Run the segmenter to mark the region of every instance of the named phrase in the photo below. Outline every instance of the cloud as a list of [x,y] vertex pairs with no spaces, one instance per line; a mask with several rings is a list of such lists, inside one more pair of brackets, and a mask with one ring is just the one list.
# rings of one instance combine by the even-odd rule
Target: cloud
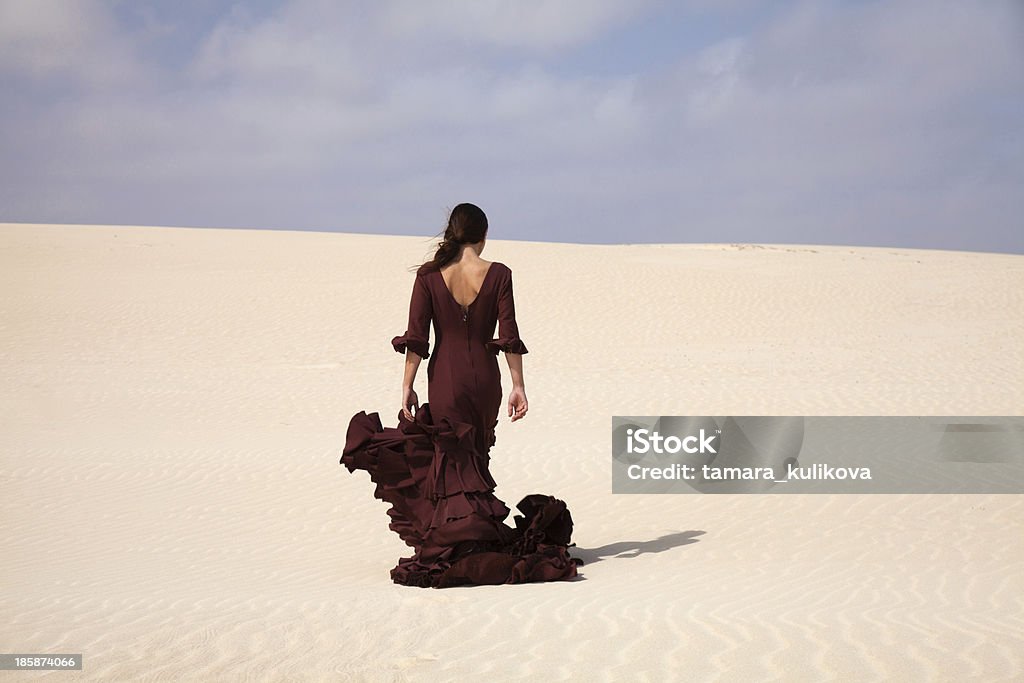
[[348,22],[336,26],[310,16],[296,16],[293,9],[262,21],[255,21],[243,12],[235,12],[216,25],[200,46],[186,73],[195,83],[253,88],[272,87],[283,93],[322,92],[351,95],[365,87],[374,75],[366,68],[365,51],[359,48],[359,35]]
[[644,23],[659,22],[664,7],[623,2],[543,3],[447,3],[382,2],[364,5],[296,0],[254,16],[239,5],[208,27],[178,64],[163,63],[146,48],[167,25],[154,18],[133,31],[99,3],[0,3],[1,24],[0,73],[12,86],[0,129],[0,152],[17,162],[0,167],[0,220],[220,225],[431,233],[443,207],[470,200],[488,208],[506,237],[592,241],[736,241],[891,244],[1024,250],[1024,240],[1011,229],[1024,207],[1015,188],[1024,178],[1024,142],[1021,135],[1024,67],[1019,11],[1010,3],[895,2],[790,4],[756,21],[737,22],[745,4],[729,8],[719,37],[695,48],[680,45],[672,55],[639,72],[587,69],[578,56],[618,32],[617,42],[645,49]]
[[557,2],[542,0],[481,0],[469,3],[456,0],[442,0],[426,3],[415,0],[391,0],[382,3],[381,26],[385,34],[400,40],[411,39],[418,43],[425,38],[433,42],[455,40],[471,47],[492,46],[503,48],[541,50],[557,50],[591,41],[625,21],[648,10],[651,4],[648,0],[564,0]]
[[710,123],[716,122],[723,111],[730,107],[730,101],[739,82],[740,76],[740,60],[743,55],[743,41],[739,38],[731,38],[706,48],[700,52],[690,68],[690,82],[684,86],[688,91],[688,114],[690,119]]
[[93,0],[78,0],[71,2],[56,0],[0,0],[0,74],[34,80],[61,78],[93,88],[107,87],[133,82],[141,76],[141,70],[133,56],[131,44],[118,35],[116,23],[103,6]]

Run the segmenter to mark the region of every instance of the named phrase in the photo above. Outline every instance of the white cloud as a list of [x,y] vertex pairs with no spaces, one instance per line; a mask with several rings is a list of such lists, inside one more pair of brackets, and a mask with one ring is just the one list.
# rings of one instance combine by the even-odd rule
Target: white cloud
[[201,82],[211,82],[246,87],[271,87],[284,91],[330,91],[334,93],[353,94],[366,87],[373,75],[366,68],[366,61],[359,54],[349,33],[327,24],[296,21],[290,16],[275,16],[260,23],[250,23],[250,19],[232,16],[215,27],[201,46],[189,69],[189,76]]
[[550,50],[568,47],[593,40],[623,21],[646,11],[650,4],[649,0],[562,0],[556,3],[545,0],[478,0],[471,2],[456,0],[437,0],[430,2],[415,0],[388,0],[381,3],[382,11],[381,26],[387,34],[403,39],[411,38],[417,42],[427,39],[438,42],[454,39],[469,45],[488,45],[509,48]]
[[743,41],[739,38],[731,38],[706,48],[700,52],[691,68],[693,81],[689,88],[689,112],[691,119],[698,121],[711,122],[727,107],[740,78],[740,60],[743,53]]
[[[589,73],[561,68],[560,55],[621,28],[638,10],[631,3],[335,3],[324,0],[294,0],[262,18],[237,10],[214,26],[179,73],[145,60],[140,36],[126,32],[101,4],[37,3],[0,30],[2,71],[31,86],[15,92],[0,127],[0,154],[18,161],[0,167],[0,220],[104,221],[406,231],[456,198],[491,207],[520,237],[533,239],[857,242],[956,240],[966,225],[1004,243],[1024,206],[1013,188],[1024,179],[1024,141],[1013,112],[1021,109],[1024,62],[1019,12],[1010,4],[899,2],[792,5],[768,21],[638,73]],[[45,89],[57,74],[78,84],[74,95],[55,100]],[[0,19],[15,5],[0,1]],[[74,49],[50,54],[62,41]]]
[[78,0],[71,2],[56,0],[0,0],[0,73],[35,79],[65,78],[94,88],[116,86],[136,82],[143,71],[133,55],[133,45],[118,33],[118,28],[103,5],[93,0]]

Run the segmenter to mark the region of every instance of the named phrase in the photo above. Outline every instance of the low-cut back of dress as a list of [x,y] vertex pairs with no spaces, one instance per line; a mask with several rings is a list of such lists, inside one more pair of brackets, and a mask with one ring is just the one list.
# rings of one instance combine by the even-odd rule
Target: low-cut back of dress
[[[551,581],[575,577],[582,561],[569,555],[573,522],[565,502],[551,495],[534,493],[519,500],[513,528],[504,523],[511,509],[494,495],[496,484],[489,471],[490,451],[494,444],[502,394],[498,352],[527,354],[516,323],[511,269],[498,261],[490,264],[477,296],[468,306],[456,301],[438,269],[417,273],[413,287],[406,333],[391,339],[394,350],[404,354],[408,350],[427,360],[428,399],[409,421],[399,409],[397,427],[383,427],[378,414],[361,411],[351,418],[340,462],[351,472],[366,470],[375,486],[374,496],[389,504],[390,527],[416,552],[400,561],[390,572],[394,583],[427,587]],[[434,348],[430,354],[429,331],[433,322]]]

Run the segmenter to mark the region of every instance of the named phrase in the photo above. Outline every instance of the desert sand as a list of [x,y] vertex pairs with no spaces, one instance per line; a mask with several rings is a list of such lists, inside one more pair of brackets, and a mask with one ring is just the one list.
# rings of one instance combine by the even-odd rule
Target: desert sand
[[[433,237],[226,229],[0,224],[0,372],[2,379],[0,450],[0,652],[84,653],[82,672],[0,673],[0,680],[302,680],[402,681],[489,680],[657,681],[670,680],[1020,680],[1024,672],[1024,496],[1004,495],[611,495],[609,438],[612,415],[1018,415],[1024,401],[1024,256],[895,248],[763,244],[599,245],[505,241],[494,227],[483,256],[512,267],[530,413],[514,425],[502,413],[491,463],[499,497],[511,506],[527,493],[546,492],[566,500],[575,521],[573,554],[586,561],[576,581],[431,590],[394,585],[387,572],[409,550],[394,533],[365,473],[349,474],[338,462],[349,418],[358,411],[379,412],[386,426],[397,423],[403,359],[389,344],[405,328],[413,265],[429,257]],[[416,383],[426,401],[425,363]],[[502,358],[504,392],[512,386]]]

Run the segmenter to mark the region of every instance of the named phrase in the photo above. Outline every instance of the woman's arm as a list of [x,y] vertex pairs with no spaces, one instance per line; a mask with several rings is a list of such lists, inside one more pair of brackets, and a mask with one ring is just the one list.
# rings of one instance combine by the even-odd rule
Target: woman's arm
[[422,359],[419,355],[411,350],[407,350],[405,358],[404,377],[402,385],[403,389],[407,387],[413,387],[420,363]]
[[512,275],[507,266],[498,295],[498,337],[486,342],[488,349],[495,354],[502,350],[509,365],[513,386],[509,396],[508,413],[513,422],[525,416],[528,409],[528,404],[525,392],[522,358],[529,351],[520,337],[516,319]]
[[419,365],[422,359],[418,354],[411,350],[407,350],[405,358],[404,375],[402,386],[402,412],[408,420],[414,421],[414,415],[411,409],[414,408],[418,413],[419,407],[418,396],[413,388]]
[[414,420],[410,407],[419,408],[418,398],[413,387],[418,368],[421,360],[429,357],[429,327],[433,316],[431,296],[424,279],[417,274],[414,284],[410,303],[408,324],[405,335],[397,336],[391,340],[395,350],[405,354],[405,366],[402,387],[402,411],[409,420]]
[[505,357],[508,363],[512,379],[513,387],[509,395],[508,412],[512,422],[524,418],[528,410],[528,403],[525,391],[523,371],[523,354],[505,352]]
[[523,362],[523,354],[505,352],[505,357],[507,361],[511,375],[513,388],[519,388],[524,389]]

